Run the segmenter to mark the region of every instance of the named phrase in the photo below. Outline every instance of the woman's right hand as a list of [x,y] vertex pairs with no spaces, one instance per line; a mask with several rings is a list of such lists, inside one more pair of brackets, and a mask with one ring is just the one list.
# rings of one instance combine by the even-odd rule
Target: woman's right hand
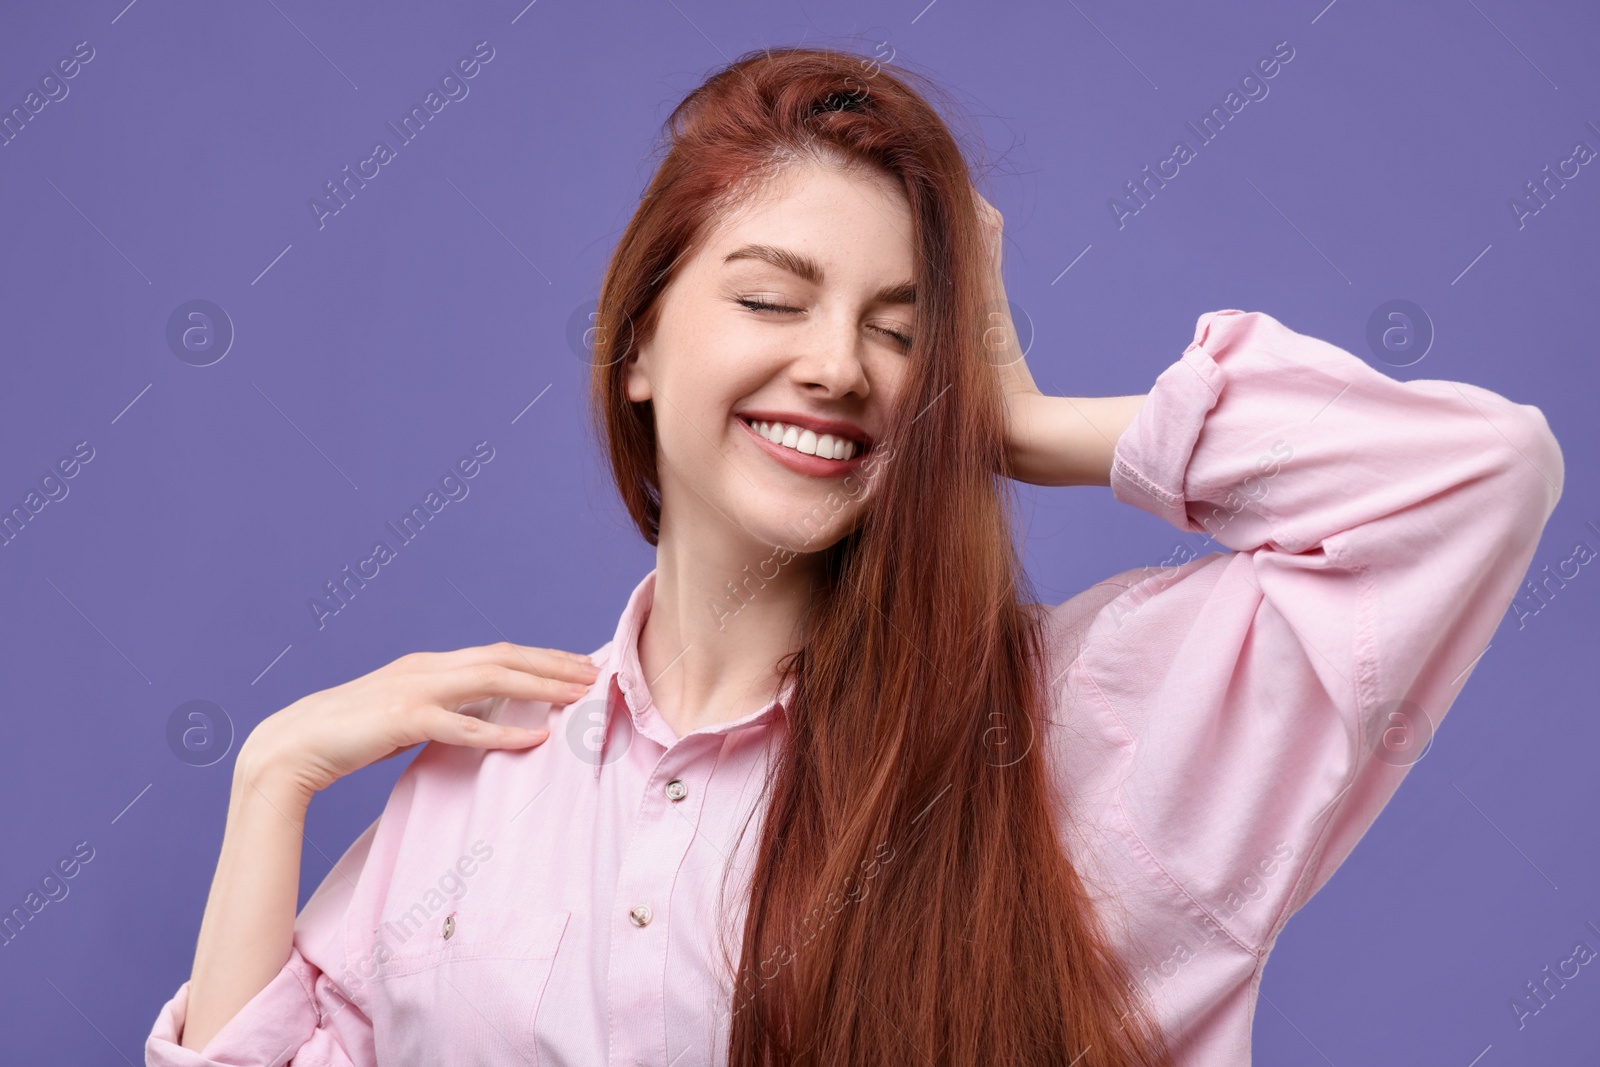
[[546,741],[549,732],[502,725],[458,713],[457,708],[486,697],[547,701],[561,707],[581,697],[598,675],[598,668],[586,655],[503,642],[445,652],[412,652],[352,681],[308,695],[261,721],[241,747],[236,768],[253,779],[265,775],[303,795],[306,799],[349,773],[430,740],[484,748],[526,748]]

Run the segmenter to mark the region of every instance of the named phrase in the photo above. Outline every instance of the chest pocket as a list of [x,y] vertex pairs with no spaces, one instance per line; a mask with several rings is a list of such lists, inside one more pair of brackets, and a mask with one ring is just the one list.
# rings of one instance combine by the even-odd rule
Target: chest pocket
[[466,1067],[540,1063],[534,1037],[538,1011],[571,913],[564,910],[526,911],[488,905],[481,907],[465,899],[435,915],[402,942],[382,965],[371,987],[373,1038],[378,1061],[385,1064]]

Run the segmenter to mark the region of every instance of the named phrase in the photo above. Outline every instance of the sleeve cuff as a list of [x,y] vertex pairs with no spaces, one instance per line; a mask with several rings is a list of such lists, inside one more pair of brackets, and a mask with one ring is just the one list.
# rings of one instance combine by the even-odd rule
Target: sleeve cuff
[[185,981],[163,1008],[145,1044],[145,1067],[276,1067],[287,1062],[310,1038],[319,1022],[319,1013],[312,999],[310,965],[295,947],[283,969],[197,1052],[177,1043],[186,1020],[189,982]]
[[1246,314],[1232,309],[1205,313],[1198,319],[1194,339],[1182,355],[1157,377],[1143,404],[1115,445],[1109,483],[1115,499],[1144,509],[1186,532],[1204,532],[1204,528],[1189,520],[1184,478],[1208,412],[1217,404],[1223,385],[1223,374],[1207,347],[1219,319]]

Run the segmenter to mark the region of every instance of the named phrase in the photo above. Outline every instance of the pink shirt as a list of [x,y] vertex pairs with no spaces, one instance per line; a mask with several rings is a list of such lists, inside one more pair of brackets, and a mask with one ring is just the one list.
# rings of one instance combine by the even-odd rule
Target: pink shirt
[[[1200,316],[1192,345],[1157,377],[1145,404],[1115,446],[1113,496],[1230,549],[1120,573],[1050,609],[1056,708],[1039,739],[1076,820],[1061,840],[1094,893],[1115,943],[1152,999],[1185,1067],[1247,1064],[1257,987],[1276,936],[1353,848],[1421,754],[1514,597],[1564,482],[1563,456],[1540,411],[1467,383],[1393,380],[1336,346],[1292,331],[1266,314],[1224,310]],[[187,981],[163,1007],[146,1044],[147,1065],[174,1067],[299,1064],[422,1067],[498,1064],[684,1067],[723,1062],[733,975],[720,953],[737,954],[764,768],[783,738],[783,694],[747,717],[675,737],[654,709],[635,651],[653,594],[653,570],[636,587],[610,641],[594,654],[602,669],[588,698],[551,715],[547,704],[496,699],[467,706],[498,721],[550,726],[550,741],[518,753],[427,744],[399,779],[381,816],[354,842],[300,913],[286,966],[199,1054],[174,1043],[186,1009]],[[720,879],[731,860],[727,908],[718,924]]]

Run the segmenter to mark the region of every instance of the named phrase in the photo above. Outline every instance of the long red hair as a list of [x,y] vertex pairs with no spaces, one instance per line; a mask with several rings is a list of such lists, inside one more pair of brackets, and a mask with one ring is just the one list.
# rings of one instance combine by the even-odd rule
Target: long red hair
[[806,614],[802,647],[779,666],[797,685],[786,711],[787,738],[772,766],[733,991],[729,1067],[914,1063],[1160,1067],[1171,1057],[1125,964],[1113,952],[1058,831],[1064,812],[1039,743],[1049,705],[1042,615],[1033,603],[1011,533],[1012,483],[1004,476],[1004,404],[984,344],[986,251],[966,160],[945,122],[925,98],[936,85],[850,52],[788,47],[750,53],[716,72],[678,105],[664,125],[664,156],[609,262],[599,297],[594,338],[593,411],[623,501],[648,543],[658,542],[660,503],[652,409],[623,392],[627,359],[654,330],[660,294],[722,210],[797,159],[870,167],[895,179],[911,207],[917,299],[911,375],[887,424],[873,492],[855,529],[822,552],[822,576]]

